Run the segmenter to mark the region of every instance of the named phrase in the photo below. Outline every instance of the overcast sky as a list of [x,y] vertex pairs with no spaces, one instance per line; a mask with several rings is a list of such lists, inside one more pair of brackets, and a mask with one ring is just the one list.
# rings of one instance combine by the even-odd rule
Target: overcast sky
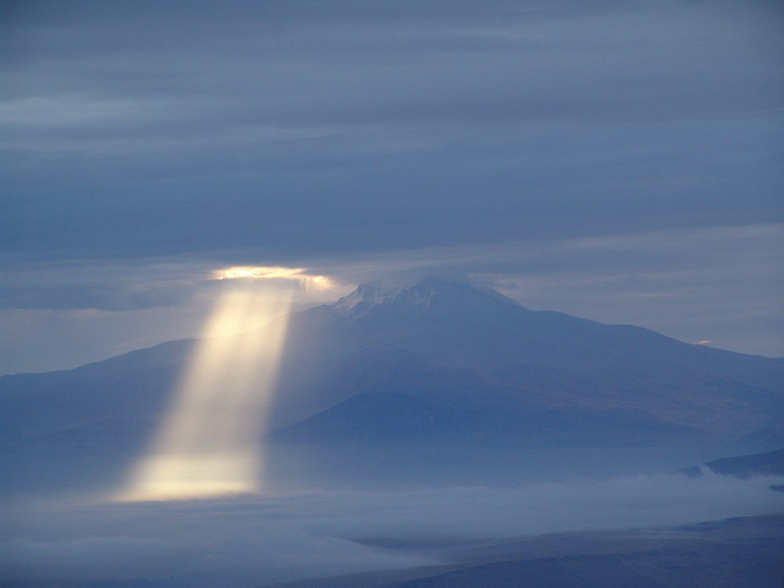
[[214,269],[231,265],[289,265],[334,278],[341,286],[317,299],[301,294],[302,305],[336,297],[361,281],[401,272],[457,272],[500,289],[530,308],[561,310],[596,320],[639,324],[681,339],[751,353],[784,356],[784,124],[784,7],[779,1],[547,2],[458,1],[51,2],[5,0],[0,6],[2,197],[0,326],[4,332],[0,373],[70,367],[168,339],[195,335],[217,289],[207,278]]

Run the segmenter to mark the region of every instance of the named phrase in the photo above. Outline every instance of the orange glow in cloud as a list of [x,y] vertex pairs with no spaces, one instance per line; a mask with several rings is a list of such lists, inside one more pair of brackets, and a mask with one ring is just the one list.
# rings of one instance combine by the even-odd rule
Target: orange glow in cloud
[[217,270],[212,273],[212,279],[221,280],[290,280],[299,282],[306,290],[326,290],[335,287],[335,283],[327,276],[306,274],[307,268],[293,268],[278,266],[234,266]]

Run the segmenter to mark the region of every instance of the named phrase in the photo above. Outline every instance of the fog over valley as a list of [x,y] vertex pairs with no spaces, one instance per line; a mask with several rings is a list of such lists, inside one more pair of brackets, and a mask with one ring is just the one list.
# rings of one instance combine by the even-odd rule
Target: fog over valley
[[88,577],[95,585],[124,586],[134,578],[139,585],[186,586],[261,585],[299,579],[365,571],[445,565],[460,561],[460,549],[497,540],[568,532],[643,529],[648,537],[671,536],[679,533],[666,527],[732,517],[768,515],[781,511],[781,495],[770,491],[770,482],[784,483],[784,476],[748,481],[713,475],[695,479],[680,475],[654,475],[593,480],[577,479],[567,483],[530,483],[514,489],[464,487],[402,492],[304,492],[283,496],[239,497],[229,500],[147,503],[120,505],[18,505],[3,511],[2,565],[7,578],[22,577],[41,585],[75,585]]

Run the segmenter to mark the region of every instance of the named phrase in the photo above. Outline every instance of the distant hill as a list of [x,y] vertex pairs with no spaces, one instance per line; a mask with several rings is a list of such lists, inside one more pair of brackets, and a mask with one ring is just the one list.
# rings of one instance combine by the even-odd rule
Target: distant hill
[[[775,451],[758,454],[746,455],[718,459],[701,465],[717,474],[729,475],[744,479],[762,475],[779,475],[784,476],[784,448]],[[702,475],[702,469],[698,466],[692,466],[681,471],[692,477],[698,477]]]
[[[642,328],[624,325],[607,325],[551,311],[531,311],[496,292],[461,283],[432,279],[394,290],[375,284],[364,285],[338,302],[291,314],[275,400],[269,419],[268,435],[276,443],[315,447],[333,444],[380,448],[397,444],[439,444],[443,447],[631,447],[660,444],[730,443],[753,438],[766,449],[781,446],[780,432],[784,430],[784,361],[687,344]],[[0,377],[0,458],[7,489],[116,478],[144,447],[171,398],[172,391],[194,341],[175,341],[67,371]]]
[[[717,586],[737,588],[776,588],[780,586],[784,552],[781,547],[784,518],[781,514],[764,517],[739,518],[665,529],[627,530],[620,532],[582,532],[485,542],[477,546],[455,547],[446,550],[448,564],[409,569],[370,572],[277,584],[269,588],[517,588],[521,586],[528,588],[604,588],[610,586],[633,586],[637,588],[681,588],[687,586]],[[403,541],[401,549],[409,548]]]

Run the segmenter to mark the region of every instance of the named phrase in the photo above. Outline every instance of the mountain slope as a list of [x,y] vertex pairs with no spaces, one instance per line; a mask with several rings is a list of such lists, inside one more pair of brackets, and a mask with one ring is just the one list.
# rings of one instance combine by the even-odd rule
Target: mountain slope
[[[780,448],[779,432],[784,430],[784,361],[685,344],[642,328],[601,324],[555,312],[534,312],[494,292],[463,284],[432,279],[394,290],[367,284],[336,303],[291,314],[280,370],[278,388],[268,421],[273,439],[313,446],[335,443],[382,446],[397,443],[530,447],[608,445],[730,443],[747,437]],[[143,449],[170,398],[194,341],[173,342],[71,370],[46,374],[25,374],[0,378],[0,421],[3,468],[12,473],[4,483],[18,486],[115,476]]]
[[[435,400],[454,406],[468,398],[477,408],[494,405],[504,410],[550,410],[619,411],[637,414],[673,427],[685,428],[708,435],[739,437],[770,426],[784,414],[784,362],[686,344],[638,327],[605,325],[559,313],[531,311],[496,293],[480,291],[468,285],[428,280],[410,287],[386,292],[376,286],[361,288],[336,304],[312,309],[292,319],[291,347],[301,348],[304,338],[316,350],[310,362],[321,367],[316,373],[317,386],[307,384],[296,361],[284,366],[276,423],[285,424],[301,421],[349,399],[352,395],[382,390],[411,393],[431,403]],[[286,385],[292,372],[297,385]]]

